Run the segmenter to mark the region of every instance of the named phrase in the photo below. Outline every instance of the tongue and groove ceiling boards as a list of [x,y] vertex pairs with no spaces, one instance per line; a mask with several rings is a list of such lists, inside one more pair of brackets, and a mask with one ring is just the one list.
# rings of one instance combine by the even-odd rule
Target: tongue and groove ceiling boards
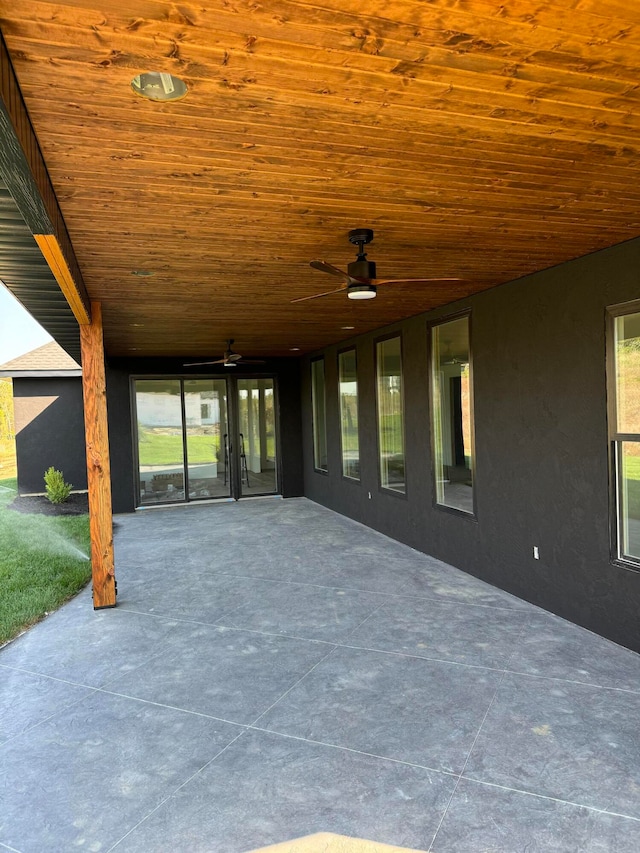
[[[219,356],[230,337],[245,356],[290,355],[293,346],[308,351],[640,235],[640,5],[623,0],[467,2],[410,0],[320,0],[220,0],[199,4],[127,0],[40,2],[33,0],[0,0],[0,25],[90,299],[102,302],[106,351],[111,355]],[[344,269],[355,257],[347,232],[372,227],[376,238],[366,249],[381,278],[461,278],[448,284],[384,287],[375,299],[354,303],[342,293],[293,305],[290,301],[329,289],[332,282],[308,264],[318,258]],[[184,80],[190,90],[184,99],[170,103],[149,102],[131,91],[131,78],[145,71],[168,72]]]

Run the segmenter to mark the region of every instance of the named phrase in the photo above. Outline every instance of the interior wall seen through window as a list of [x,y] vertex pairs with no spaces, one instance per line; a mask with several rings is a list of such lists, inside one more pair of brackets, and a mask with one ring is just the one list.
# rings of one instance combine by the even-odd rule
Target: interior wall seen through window
[[379,470],[381,487],[400,493],[406,493],[404,438],[404,426],[401,337],[397,336],[380,341],[376,345],[377,403]]
[[431,326],[431,409],[436,503],[468,513],[474,513],[473,492],[473,411],[469,321],[469,315]]
[[314,468],[319,471],[328,472],[327,445],[326,408],[325,373],[324,358],[312,360],[311,364],[312,416]]
[[356,350],[352,349],[340,353],[338,359],[341,440],[342,464],[343,476],[353,479],[360,480],[358,405],[358,388]]

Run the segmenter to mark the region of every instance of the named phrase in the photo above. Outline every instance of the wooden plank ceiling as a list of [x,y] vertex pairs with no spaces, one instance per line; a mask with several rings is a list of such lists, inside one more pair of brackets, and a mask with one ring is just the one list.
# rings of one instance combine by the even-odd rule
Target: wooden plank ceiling
[[[244,355],[292,355],[294,346],[305,352],[635,236],[640,235],[640,6],[625,0],[511,0],[501,5],[480,0],[317,0],[221,0],[204,4],[118,0],[93,5],[86,0],[0,0],[0,23],[89,294],[102,303],[106,349],[112,355],[205,355],[221,353],[229,336]],[[342,293],[293,305],[290,300],[330,289],[340,281],[308,267],[318,257],[343,268],[356,257],[346,232],[359,226],[376,230],[368,257],[377,262],[379,277],[461,277],[460,284],[380,287],[377,299],[354,303]],[[188,83],[186,99],[168,104],[148,102],[131,92],[130,79],[146,70],[170,72]],[[136,277],[134,270],[153,270],[152,277]]]

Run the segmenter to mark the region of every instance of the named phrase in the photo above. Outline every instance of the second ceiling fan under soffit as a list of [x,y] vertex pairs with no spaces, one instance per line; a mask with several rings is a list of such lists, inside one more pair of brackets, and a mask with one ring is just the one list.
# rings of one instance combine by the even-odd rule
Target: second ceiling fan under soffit
[[216,365],[221,364],[226,368],[230,368],[235,367],[239,364],[265,364],[266,362],[261,359],[246,358],[231,349],[235,339],[227,339],[227,348],[222,358],[217,360],[189,363],[182,364],[185,367],[211,365]]
[[392,284],[407,284],[446,283],[464,281],[459,278],[417,278],[395,279],[377,279],[376,274],[376,265],[374,261],[369,261],[363,247],[373,241],[374,231],[365,227],[349,231],[348,240],[358,247],[356,260],[347,265],[347,271],[342,270],[323,260],[312,260],[309,265],[317,270],[342,278],[344,283],[339,287],[332,290],[292,300],[292,304],[318,298],[346,291],[348,298],[355,300],[373,299],[377,294],[377,287]]

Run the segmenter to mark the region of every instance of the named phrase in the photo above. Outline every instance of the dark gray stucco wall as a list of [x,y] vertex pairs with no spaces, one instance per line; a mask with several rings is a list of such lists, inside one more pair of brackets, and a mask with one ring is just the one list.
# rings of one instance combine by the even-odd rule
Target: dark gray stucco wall
[[44,472],[51,466],[63,472],[66,481],[72,484],[74,491],[87,489],[87,480],[82,391],[82,380],[78,377],[13,378],[13,388],[16,424],[16,452],[18,463],[18,489],[20,494],[45,492]]
[[[640,650],[640,574],[611,564],[609,550],[608,432],[606,415],[605,306],[640,298],[640,240],[634,240],[514,282],[351,342],[357,347],[360,404],[362,481],[359,485],[341,478],[336,353],[349,342],[324,350],[326,366],[329,474],[314,473],[312,460],[309,359],[303,365],[303,428],[306,496],[633,649]],[[471,308],[474,381],[477,521],[434,507],[431,472],[427,353],[427,321]],[[403,334],[407,499],[378,490],[374,370],[374,338],[397,328]],[[533,560],[533,545],[539,546],[540,560]]]
[[106,368],[107,400],[112,496],[112,508],[114,513],[132,512],[135,508],[135,478],[133,452],[133,438],[131,422],[131,410],[129,373],[124,365],[115,366],[111,360],[107,360]]
[[[224,368],[208,367],[186,369],[183,365],[184,359],[112,359],[107,360],[107,400],[108,410],[113,512],[133,512],[136,501],[136,477],[134,467],[133,435],[131,401],[131,376],[225,376]],[[303,495],[300,380],[300,359],[270,359],[260,370],[261,375],[276,375],[278,392],[278,416],[280,435],[281,492],[285,498]],[[257,375],[247,368],[239,367],[233,375]]]

